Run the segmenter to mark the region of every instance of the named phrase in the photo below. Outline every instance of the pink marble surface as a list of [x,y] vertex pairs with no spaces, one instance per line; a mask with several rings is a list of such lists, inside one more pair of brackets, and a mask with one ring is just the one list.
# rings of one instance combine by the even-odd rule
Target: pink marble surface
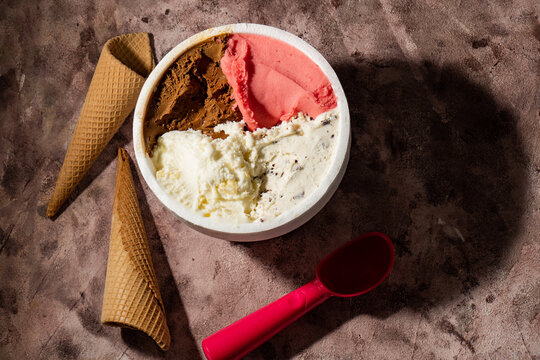
[[[366,231],[377,230],[389,233],[398,251],[395,269],[383,286],[361,298],[328,301],[249,355],[254,359],[400,359],[465,358],[488,359],[540,359],[540,125],[538,80],[540,31],[537,2],[528,0],[510,2],[366,1],[279,2],[275,1],[176,1],[158,2],[101,0],[95,1],[4,1],[0,6],[0,316],[0,359],[84,359],[203,358],[199,342],[215,331],[312,279],[316,263],[333,248]],[[135,179],[173,340],[171,350],[165,354],[141,333],[102,326],[99,321],[107,258],[117,146],[124,146],[133,157],[130,117],[72,196],[69,205],[54,222],[43,215],[103,43],[112,36],[128,32],[152,32],[157,60],[180,41],[205,28],[233,22],[256,22],[283,28],[305,39],[321,52],[336,69],[350,102],[353,137],[350,163],[344,181],[327,206],[310,222],[288,235],[261,243],[235,244],[201,235],[179,222],[163,208],[137,173]]]

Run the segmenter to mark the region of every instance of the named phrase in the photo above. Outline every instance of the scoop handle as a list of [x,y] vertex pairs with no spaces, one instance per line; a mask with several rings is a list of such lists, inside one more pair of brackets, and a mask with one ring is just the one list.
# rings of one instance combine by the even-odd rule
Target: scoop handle
[[203,340],[202,346],[207,359],[212,360],[239,359],[245,356],[306,313],[332,296],[316,278],[307,284],[226,327]]

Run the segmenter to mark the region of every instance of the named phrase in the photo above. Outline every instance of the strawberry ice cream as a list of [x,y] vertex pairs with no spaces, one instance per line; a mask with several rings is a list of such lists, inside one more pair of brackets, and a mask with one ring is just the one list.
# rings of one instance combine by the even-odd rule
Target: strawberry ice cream
[[334,108],[337,104],[336,98],[329,80],[318,66],[302,52],[282,41],[265,36],[250,34],[233,34],[228,38],[227,49],[221,60],[221,68],[233,90],[233,97],[248,127],[252,131],[260,127],[269,128],[283,121],[287,121],[300,112],[315,118],[322,113]]

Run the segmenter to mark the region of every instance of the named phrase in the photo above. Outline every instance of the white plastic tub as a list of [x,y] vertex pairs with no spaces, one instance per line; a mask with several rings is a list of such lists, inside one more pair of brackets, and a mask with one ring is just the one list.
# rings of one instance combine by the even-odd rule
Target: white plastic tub
[[[348,104],[342,87],[337,76],[332,68],[322,55],[305,41],[290,33],[273,27],[263,25],[242,23],[217,27],[206,30],[187,39],[175,47],[159,62],[146,81],[139,96],[134,113],[133,134],[136,160],[142,174],[149,187],[163,204],[189,226],[203,233],[216,237],[232,241],[257,241],[277,237],[293,230],[305,223],[321,210],[334,193],[342,179],[348,162],[350,145],[350,118]],[[329,79],[337,98],[338,124],[338,131],[336,145],[330,167],[319,188],[298,205],[274,219],[263,222],[244,223],[238,224],[218,222],[195,213],[172,197],[160,186],[155,177],[155,169],[151,159],[146,152],[143,134],[143,122],[145,118],[147,108],[153,92],[166,71],[177,59],[181,54],[195,45],[209,38],[224,33],[245,33],[263,35],[278,39],[295,47],[307,55],[319,66]]]

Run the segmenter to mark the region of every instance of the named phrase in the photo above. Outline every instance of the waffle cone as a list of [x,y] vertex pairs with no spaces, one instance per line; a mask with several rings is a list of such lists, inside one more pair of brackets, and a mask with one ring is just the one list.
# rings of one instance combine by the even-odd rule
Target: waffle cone
[[138,33],[122,35],[108,40],[104,46],[97,65],[72,138],[67,151],[54,191],[47,208],[47,217],[53,217],[64,203],[85,174],[134,108],[145,79],[154,67],[154,62],[148,33]]
[[166,320],[164,308],[157,281],[152,261],[131,172],[127,152],[120,147],[118,154],[118,160],[111,229],[110,245],[106,279],[101,319],[102,323],[108,325],[132,328],[146,332],[164,350],[168,350],[170,343],[170,335]]

